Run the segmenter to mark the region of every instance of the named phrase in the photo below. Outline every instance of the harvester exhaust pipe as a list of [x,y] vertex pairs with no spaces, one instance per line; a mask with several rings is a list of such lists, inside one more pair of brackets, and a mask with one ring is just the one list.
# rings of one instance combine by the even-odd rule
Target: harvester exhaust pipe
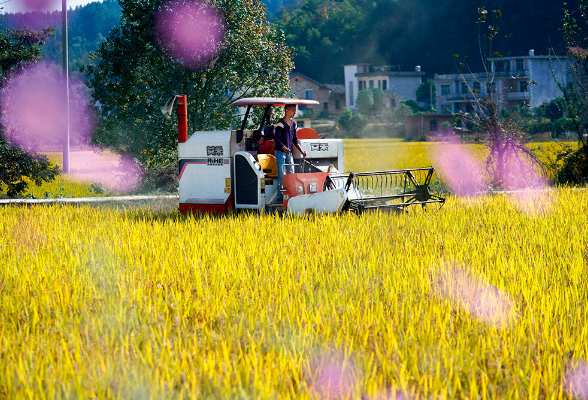
[[161,109],[161,111],[165,114],[171,115],[172,110],[174,105],[177,105],[178,127],[178,142],[182,143],[186,142],[188,138],[187,119],[187,95],[174,95],[169,99]]
[[188,138],[187,117],[187,95],[179,95],[178,98],[177,117],[178,115],[178,142],[182,143],[186,142]]

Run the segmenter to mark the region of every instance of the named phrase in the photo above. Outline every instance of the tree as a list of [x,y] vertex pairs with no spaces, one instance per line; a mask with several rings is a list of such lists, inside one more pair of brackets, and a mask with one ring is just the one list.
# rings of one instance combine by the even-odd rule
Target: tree
[[429,78],[418,87],[416,93],[418,101],[428,102],[430,110],[436,106],[436,85],[434,80]]
[[[502,100],[503,94],[496,84],[494,74],[488,70],[486,60],[489,54],[498,57],[500,53],[492,51],[492,43],[498,36],[499,28],[496,23],[502,18],[501,10],[488,11],[482,6],[478,11],[479,15],[477,23],[479,31],[480,43],[486,43],[487,47],[481,44],[479,50],[482,62],[485,67],[485,73],[481,76],[473,74],[468,64],[471,57],[466,56],[464,61],[459,63],[460,74],[465,69],[468,76],[473,77],[477,87],[465,81],[467,88],[467,93],[464,97],[471,111],[458,113],[479,135],[479,140],[483,141],[489,150],[489,154],[486,161],[486,168],[495,184],[512,188],[527,186],[537,179],[533,168],[538,167],[546,174],[546,166],[534,153],[527,148],[527,140],[522,128],[518,109],[506,110]],[[482,26],[487,26],[487,33],[481,33]],[[457,54],[453,56],[458,60],[461,57]]]
[[379,115],[386,106],[386,96],[384,92],[380,89],[378,88],[371,88],[373,100],[372,111],[371,109],[372,115]]
[[[446,21],[470,21],[476,18],[476,9],[471,2],[456,0],[416,0],[410,1],[388,0],[369,1],[355,0],[301,0],[296,2],[297,7],[288,7],[282,10],[274,21],[285,31],[287,44],[296,48],[295,61],[297,71],[320,82],[329,83],[343,83],[344,74],[342,65],[360,63],[398,66],[403,70],[412,70],[418,64],[429,75],[436,73],[443,74],[453,70],[454,64],[451,55],[458,47],[463,54],[476,54],[478,50],[478,37],[471,34],[471,24],[450,24]],[[563,15],[561,2],[546,0],[486,0],[487,9],[502,9],[505,15],[503,22],[514,35],[515,40],[509,44],[510,55],[526,54],[530,48],[543,55],[552,44],[560,42],[559,21]],[[472,69],[479,70],[482,66],[481,60],[472,60]]]
[[354,114],[350,109],[345,109],[339,114],[337,123],[339,127],[346,137],[347,136],[354,138],[358,138],[361,137],[361,134],[367,125],[368,121],[364,115],[358,114]]
[[357,102],[358,110],[359,114],[370,116],[379,115],[386,105],[386,96],[382,90],[378,88],[367,88],[369,89],[364,89],[358,92],[358,97]]
[[[116,152],[134,155],[144,166],[153,167],[177,162],[177,138],[175,121],[162,115],[160,108],[172,95],[188,94],[188,114],[190,130],[228,129],[239,122],[230,104],[239,98],[253,96],[284,96],[289,90],[288,74],[292,69],[291,50],[285,46],[283,34],[270,26],[265,16],[263,4],[258,0],[211,0],[205,3],[196,3],[185,0],[161,3],[157,0],[121,0],[121,23],[100,46],[93,58],[97,64],[88,66],[86,70],[92,97],[99,105],[99,123],[93,139],[96,144],[113,148]],[[218,40],[211,36],[203,38],[213,51],[192,58],[174,52],[181,50],[182,43],[172,41],[162,26],[181,31],[185,26],[176,26],[174,21],[158,26],[158,13],[173,13],[174,7],[198,13],[202,7],[207,7],[220,18],[224,33]],[[199,33],[194,33],[188,41]]]
[[357,105],[359,114],[366,115],[371,115],[372,110],[374,103],[373,92],[369,89],[363,89],[358,92]]
[[[27,190],[28,184],[24,178],[28,178],[37,185],[41,185],[43,181],[48,182],[53,180],[59,171],[55,165],[50,164],[46,156],[34,154],[13,143],[7,138],[4,126],[0,124],[0,177],[0,184],[7,186],[7,196],[15,197]],[[0,89],[4,88],[9,79],[17,75],[30,66],[38,62],[41,58],[41,46],[45,44],[46,39],[54,33],[52,29],[48,28],[38,32],[24,26],[22,30],[0,30]],[[5,106],[0,103],[1,108],[4,113]]]
[[577,137],[578,146],[576,150],[569,148],[558,154],[558,161],[564,161],[557,174],[556,181],[562,184],[588,184],[588,143],[584,136],[588,126],[588,18],[586,14],[588,6],[584,0],[578,0],[577,10],[564,9],[564,17],[562,31],[567,51],[568,73],[570,80],[567,84],[557,81],[562,92],[567,116],[571,119],[574,131]]
[[545,106],[545,117],[546,117],[553,122],[560,119],[564,117],[566,105],[564,97],[557,97],[552,99],[551,99],[549,103]]

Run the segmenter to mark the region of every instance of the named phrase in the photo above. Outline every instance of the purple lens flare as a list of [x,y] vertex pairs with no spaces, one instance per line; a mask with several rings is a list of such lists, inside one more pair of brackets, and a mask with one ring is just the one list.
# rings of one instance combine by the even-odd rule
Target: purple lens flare
[[[68,126],[68,111],[65,93],[65,86],[62,73],[53,66],[41,63],[21,72],[10,79],[2,91],[2,122],[5,127],[8,140],[31,152],[62,152]],[[69,127],[70,157],[70,179],[86,182],[99,182],[108,187],[121,192],[129,192],[139,184],[141,175],[134,161],[130,158],[107,153],[103,154],[88,144],[89,138],[94,128],[94,121],[90,108],[90,100],[83,84],[72,78],[70,86]]]
[[176,0],[162,4],[155,17],[156,36],[161,49],[172,59],[177,60],[190,69],[202,68],[221,53],[224,36],[224,20],[220,12],[211,6],[201,2]]
[[472,317],[489,325],[494,325],[498,326],[510,323],[510,316],[513,309],[513,300],[511,296],[492,285],[464,268],[456,266],[450,266],[447,270],[439,272],[432,282],[432,290],[435,296],[453,303],[466,312]]
[[466,196],[471,196],[479,194],[484,190],[484,175],[480,164],[464,145],[457,143],[451,143],[446,145],[436,147],[433,155],[438,166],[440,177],[447,182],[456,194]]

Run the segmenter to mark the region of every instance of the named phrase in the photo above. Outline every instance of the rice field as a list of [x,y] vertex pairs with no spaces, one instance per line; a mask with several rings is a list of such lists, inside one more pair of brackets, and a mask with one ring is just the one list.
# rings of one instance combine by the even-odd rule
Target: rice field
[[[368,171],[413,168],[439,165],[439,156],[450,144],[446,142],[406,142],[401,139],[344,139],[345,157],[345,170],[350,171],[361,172]],[[100,162],[92,174],[87,174],[83,180],[66,176],[61,176],[55,181],[38,186],[31,183],[25,196],[38,198],[112,196],[120,193],[100,175],[105,175],[112,166],[108,163],[104,165]],[[483,146],[478,144],[467,144],[462,145],[483,170],[484,162],[487,153]],[[562,145],[557,143],[548,142],[544,143],[530,143],[530,147],[535,148],[540,147],[544,150],[541,154],[543,159],[553,158],[556,150]],[[63,166],[61,152],[45,153],[52,163]],[[116,157],[107,151],[105,159]],[[82,163],[85,158],[81,158]]]
[[[435,166],[439,164],[439,155],[446,149],[455,145],[449,142],[406,142],[402,139],[344,139],[345,155],[345,166],[346,170],[358,172],[424,167],[429,166]],[[559,142],[545,142],[541,143],[530,143],[529,147],[533,149],[541,149],[537,153],[542,160],[547,161],[555,158],[556,152],[565,143]],[[478,163],[480,167],[484,168],[487,151],[483,145],[469,143],[461,145]]]
[[588,283],[588,229],[586,223],[588,198],[584,190],[556,189],[525,198],[501,195],[473,198],[451,198],[439,212],[413,212],[409,214],[322,215],[296,218],[249,214],[223,217],[178,214],[176,210],[123,210],[82,206],[0,207],[0,399],[183,399],[448,399],[585,398],[588,385]]

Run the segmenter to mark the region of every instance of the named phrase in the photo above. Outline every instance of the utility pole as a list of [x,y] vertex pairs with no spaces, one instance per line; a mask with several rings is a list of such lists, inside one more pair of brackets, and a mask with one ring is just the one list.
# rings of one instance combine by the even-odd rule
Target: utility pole
[[69,91],[68,56],[68,44],[67,21],[67,0],[62,0],[62,55],[63,59],[62,63],[65,88],[66,120],[66,130],[63,145],[63,173],[70,174],[70,145],[69,122]]

